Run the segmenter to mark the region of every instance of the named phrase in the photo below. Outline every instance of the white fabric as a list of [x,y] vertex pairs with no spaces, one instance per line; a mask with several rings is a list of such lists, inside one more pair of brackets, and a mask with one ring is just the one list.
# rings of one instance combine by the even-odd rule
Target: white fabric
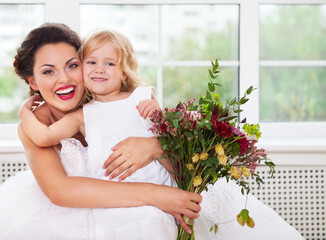
[[[16,176],[10,178],[4,183],[0,185],[0,240],[35,240],[37,239],[48,240],[56,239],[61,240],[99,240],[103,239],[122,240],[128,240],[133,239],[137,240],[156,239],[164,240],[169,239],[176,239],[177,233],[177,228],[173,219],[167,214],[155,207],[149,206],[131,208],[89,209],[60,207],[52,204],[40,189],[31,171],[27,171],[16,174]],[[75,139],[62,140],[61,161],[69,176],[86,176],[81,174],[87,174],[86,164],[87,160],[87,149],[83,147],[79,141]]]
[[[94,209],[65,208],[52,204],[42,192],[30,171],[18,173],[0,186],[0,240],[33,240],[38,239],[83,240],[101,239],[120,240],[150,240],[154,239],[163,240],[176,239],[177,233],[177,228],[172,217],[155,207],[147,206],[134,208]],[[104,178],[101,166],[110,153],[110,147],[129,136],[152,136],[147,130],[150,123],[138,117],[138,112],[135,107],[145,94],[145,98],[150,98],[151,88],[137,88],[129,98],[109,104],[96,102],[91,105],[87,105],[84,112],[87,140],[89,144],[89,155],[92,159],[88,160],[87,151],[77,139],[62,140],[61,161],[66,171],[69,176],[90,176],[98,178]],[[195,220],[195,232],[196,240],[211,240],[215,239],[232,240],[262,240],[289,240],[296,240],[303,239],[300,234],[283,220],[270,208],[250,195],[248,199],[247,207],[256,224],[254,229],[240,226],[236,221],[235,217],[245,205],[245,198],[240,192],[239,187],[233,183],[227,183],[223,180],[219,180],[214,186],[209,186],[207,192],[202,193],[203,197],[202,208],[200,218]],[[133,175],[126,181],[149,182],[170,185],[174,184],[166,170],[155,159],[151,164],[139,170]],[[212,222],[218,223],[219,229],[216,235],[209,231]]]
[[[10,240],[59,239],[66,239],[70,240],[79,239],[111,239],[115,240],[134,239],[163,239],[175,239],[176,230],[171,219],[157,208],[148,206],[135,208],[96,209],[97,213],[95,219],[94,209],[76,209],[60,207],[52,204],[42,192],[30,171],[18,173],[15,177],[10,178],[0,186],[0,239]],[[195,232],[196,240],[212,240],[216,239],[231,240],[242,240],[246,239],[255,240],[289,240],[299,240],[304,239],[297,231],[286,223],[270,208],[249,194],[247,205],[250,215],[254,218],[256,225],[254,229],[240,226],[236,221],[235,217],[245,205],[245,198],[240,192],[239,187],[232,182],[228,183],[224,180],[219,180],[213,185],[208,186],[208,192],[202,192],[203,199],[200,218],[195,220]],[[86,149],[75,139],[69,139],[61,142],[62,146],[61,156],[63,165],[70,176],[75,176],[87,172],[85,166],[87,159]],[[209,231],[212,222],[218,223],[219,229],[216,235]]]
[[[247,204],[247,208],[249,211],[249,215],[255,220],[255,228],[250,228],[247,226],[241,226],[236,219],[236,215],[245,207],[246,197],[241,194],[240,187],[233,182],[228,182],[224,179],[219,180],[213,185],[208,185],[208,191],[202,193],[203,199],[201,205],[202,209],[199,218],[195,220],[195,232],[196,240],[221,240],[219,239],[228,240],[291,240],[302,240],[304,239],[298,231],[287,223],[272,209],[250,194],[248,195]],[[217,234],[210,230],[212,223],[218,224],[218,229]]]
[[[149,128],[151,125],[151,121],[147,118],[146,120],[141,117],[136,107],[140,101],[147,99],[151,99],[152,87],[137,87],[128,98],[112,102],[101,102],[95,101],[82,107],[84,116],[86,140],[88,144],[88,156],[89,154],[88,168],[92,177],[103,179],[107,179],[109,178],[104,176],[104,172],[102,166],[105,161],[112,152],[111,148],[118,143],[129,137],[152,137],[153,135]],[[147,182],[172,186],[176,186],[174,181],[168,172],[157,160],[154,160],[146,166],[138,170],[124,181],[130,182]],[[118,177],[112,180],[116,181]]]

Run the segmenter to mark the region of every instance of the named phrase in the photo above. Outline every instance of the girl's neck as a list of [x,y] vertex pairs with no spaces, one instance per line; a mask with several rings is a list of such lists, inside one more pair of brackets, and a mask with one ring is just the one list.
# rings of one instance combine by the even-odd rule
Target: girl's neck
[[95,94],[95,97],[96,101],[103,102],[112,102],[128,98],[130,96],[131,92],[125,92],[117,91],[119,92],[115,92],[108,94],[100,95],[102,94]]

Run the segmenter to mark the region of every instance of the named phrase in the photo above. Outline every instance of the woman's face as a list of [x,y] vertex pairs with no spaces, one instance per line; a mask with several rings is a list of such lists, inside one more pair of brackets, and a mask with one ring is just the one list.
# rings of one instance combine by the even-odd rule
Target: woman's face
[[31,86],[34,90],[39,90],[52,112],[60,111],[58,112],[65,113],[75,108],[80,101],[82,97],[84,89],[82,71],[82,67],[75,48],[67,43],[57,43],[55,44],[47,44],[38,49],[35,55],[35,61],[33,71],[34,76],[28,78]]

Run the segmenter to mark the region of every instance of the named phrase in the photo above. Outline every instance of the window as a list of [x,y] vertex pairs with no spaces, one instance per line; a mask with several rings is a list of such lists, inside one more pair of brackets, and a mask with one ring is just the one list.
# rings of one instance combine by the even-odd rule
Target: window
[[258,88],[252,95],[245,107],[244,115],[250,123],[261,122],[263,137],[279,139],[284,137],[301,139],[312,138],[324,139],[326,130],[326,46],[323,42],[326,35],[326,0],[194,0],[156,1],[137,1],[99,0],[55,0],[16,0],[14,4],[8,0],[0,4],[0,77],[0,125],[1,139],[7,139],[13,130],[8,130],[6,123],[17,123],[17,108],[28,93],[27,86],[15,76],[11,67],[15,49],[30,30],[44,22],[62,22],[79,32],[82,37],[97,29],[113,29],[125,34],[132,42],[141,66],[142,73],[156,88],[157,98],[163,106],[173,107],[178,101],[198,96],[206,86],[210,60],[219,59],[221,68],[221,79],[223,86],[221,97],[225,99],[235,95],[242,95],[247,88],[252,85]]
[[155,5],[114,5],[82,4],[80,10],[81,28],[81,37],[97,28],[116,30],[128,36],[133,44],[142,67],[143,74],[157,89],[158,100],[165,106],[174,107],[177,103],[199,95],[206,88],[208,79],[208,70],[211,60],[219,59],[224,62],[222,77],[224,88],[220,97],[229,97],[237,95],[238,89],[238,61],[239,55],[238,51],[239,19],[239,4],[226,5],[220,4],[188,4],[180,5],[176,4],[170,5],[163,4]]
[[18,120],[17,114],[18,108],[23,100],[28,96],[28,89],[29,89],[22,79],[19,79],[14,73],[12,65],[16,51],[16,50],[20,43],[29,32],[31,30],[44,22],[44,5],[36,4],[0,4],[0,83],[0,123],[8,123],[17,122]]
[[264,4],[260,6],[260,85],[260,120],[263,122],[311,122],[326,121],[326,46],[325,42],[326,32],[326,5],[274,5]]

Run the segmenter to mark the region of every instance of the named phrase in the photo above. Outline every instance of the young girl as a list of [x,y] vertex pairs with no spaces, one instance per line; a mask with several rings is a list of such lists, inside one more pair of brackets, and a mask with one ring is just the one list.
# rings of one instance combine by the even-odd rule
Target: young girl
[[[176,186],[175,182],[165,167],[159,161],[154,160],[144,167],[139,169],[126,179],[122,176],[115,177],[109,174],[111,169],[115,169],[119,165],[125,168],[123,159],[114,162],[115,166],[104,171],[111,163],[106,159],[112,153],[111,148],[128,137],[149,137],[153,136],[149,129],[149,120],[141,118],[140,113],[145,118],[159,107],[152,99],[153,88],[141,86],[142,80],[137,73],[138,66],[131,43],[122,35],[115,32],[102,31],[92,35],[83,43],[79,53],[83,66],[83,72],[85,85],[94,96],[95,100],[68,114],[58,121],[49,126],[45,125],[38,120],[30,110],[33,98],[27,101],[22,107],[19,114],[23,127],[27,134],[36,145],[43,146],[51,146],[59,143],[63,139],[69,138],[80,132],[84,135],[88,145],[88,160],[83,172],[90,177],[103,179],[109,176],[109,180],[133,182],[147,182],[161,185]],[[166,214],[167,218],[163,217],[157,222],[157,226],[168,225],[170,239],[175,239],[177,235],[177,229],[172,215]],[[108,223],[112,221],[113,210],[94,209],[95,219],[103,223]],[[59,97],[66,98],[74,89],[74,85],[69,85],[54,90]],[[167,160],[162,160],[168,169],[172,170],[171,166]],[[45,74],[51,74],[51,69],[47,70],[45,65]],[[102,227],[96,224],[99,233]]]

